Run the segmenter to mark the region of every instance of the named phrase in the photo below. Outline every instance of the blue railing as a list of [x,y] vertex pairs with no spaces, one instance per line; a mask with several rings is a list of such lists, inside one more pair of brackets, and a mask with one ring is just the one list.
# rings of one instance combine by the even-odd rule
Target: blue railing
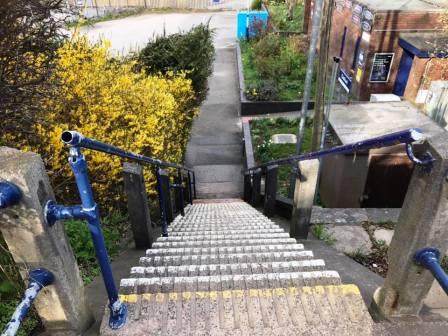
[[34,301],[41,289],[53,283],[55,278],[52,272],[44,268],[33,269],[29,274],[29,283],[27,288],[20,302],[7,325],[1,335],[2,336],[12,336],[16,335],[21,323],[27,315]]
[[3,209],[13,205],[15,205],[21,200],[22,194],[19,188],[14,184],[10,182],[6,181],[1,181],[0,179],[0,209]]
[[270,166],[279,165],[290,164],[294,162],[316,159],[331,155],[345,154],[377,148],[393,146],[399,144],[405,144],[407,153],[410,159],[417,164],[429,165],[433,160],[428,152],[423,159],[419,159],[414,155],[411,144],[414,142],[423,140],[423,134],[421,130],[417,128],[412,128],[384,135],[353,143],[334,147],[318,151],[275,160],[252,167],[248,167],[247,172],[266,168]]
[[435,248],[427,247],[417,251],[414,257],[415,262],[419,265],[429,270],[433,275],[447,295],[448,295],[448,275],[443,269],[440,263],[440,255],[441,255],[439,250]]
[[[94,200],[92,190],[87,171],[87,163],[81,149],[85,148],[128,159],[153,166],[155,170],[162,226],[162,236],[168,236],[167,217],[165,205],[167,200],[171,200],[169,193],[162,185],[162,168],[177,168],[178,178],[182,177],[183,172],[187,172],[189,195],[192,195],[192,186],[195,182],[194,172],[190,169],[178,164],[166,162],[130,152],[114,146],[86,137],[76,131],[64,131],[61,136],[61,141],[69,147],[69,162],[74,174],[82,205],[69,206],[59,205],[52,201],[47,202],[45,216],[48,224],[53,225],[57,220],[70,219],[81,219],[87,221],[94,245],[97,258],[108,295],[110,312],[109,324],[112,329],[117,329],[125,324],[127,316],[127,306],[118,299],[118,292],[114,280],[101,228],[98,207]],[[181,188],[181,198],[183,201],[182,188],[182,180],[176,186]],[[193,174],[193,183],[190,179]],[[192,202],[192,196],[188,201]]]

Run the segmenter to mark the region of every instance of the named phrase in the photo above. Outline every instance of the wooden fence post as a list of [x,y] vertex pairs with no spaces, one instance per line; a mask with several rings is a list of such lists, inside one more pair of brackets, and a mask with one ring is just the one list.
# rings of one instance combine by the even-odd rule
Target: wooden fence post
[[267,167],[265,183],[265,188],[264,209],[264,213],[267,217],[271,217],[275,214],[276,198],[277,189],[278,171],[278,166],[276,165]]
[[136,249],[151,248],[153,241],[153,235],[148,200],[144,181],[143,168],[139,164],[126,162],[123,165],[124,188],[127,196],[128,211]]
[[34,304],[48,334],[55,335],[82,335],[93,322],[93,316],[88,307],[84,292],[84,287],[75,258],[64,230],[63,223],[59,222],[52,226],[48,226],[44,220],[44,208],[48,200],[54,200],[53,192],[41,157],[37,154],[0,147],[0,166],[1,178],[18,186],[23,194],[21,202],[17,205],[1,210],[0,221],[0,228],[9,250],[16,264],[19,268],[22,278],[26,279],[30,269],[41,267],[48,268],[55,276],[55,282],[41,291]]
[[300,175],[304,180],[300,180],[299,176],[296,177],[296,182],[293,205],[290,230],[290,236],[297,239],[307,239],[308,235],[313,203],[317,186],[319,164],[319,160],[315,159],[316,160],[303,161],[298,163],[298,167],[300,171]]
[[262,170],[258,169],[253,172],[252,181],[252,186],[251,205],[254,207],[258,206],[260,201],[261,196],[261,184]]
[[400,214],[399,220],[395,228],[395,232],[389,248],[388,256],[389,266],[388,272],[383,286],[376,291],[373,299],[372,308],[388,319],[405,318],[418,315],[422,306],[422,301],[426,296],[432,284],[434,279],[430,272],[415,264],[414,257],[417,250],[426,247],[438,248],[443,254],[448,248],[448,154],[446,147],[448,140],[446,133],[440,133],[437,138],[428,139],[430,151],[435,159],[434,166],[430,173],[426,172],[422,168],[417,166],[414,170]]

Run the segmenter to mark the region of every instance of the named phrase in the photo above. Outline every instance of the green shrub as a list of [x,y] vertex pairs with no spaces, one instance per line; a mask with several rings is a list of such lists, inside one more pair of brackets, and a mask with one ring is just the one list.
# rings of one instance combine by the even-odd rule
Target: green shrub
[[192,79],[192,85],[197,97],[196,103],[200,104],[205,99],[208,90],[207,81],[213,70],[214,52],[215,52],[213,43],[214,29],[210,29],[209,22],[206,24],[200,24],[194,27],[190,31],[169,35],[165,34],[158,36],[147,44],[141,51],[138,56],[138,68],[143,68],[147,74],[154,74],[161,73],[165,74],[174,72],[175,73],[187,71],[187,78]]
[[[64,226],[79,267],[80,268],[81,276],[85,284],[90,283],[100,272],[91,235],[86,222],[78,220],[69,220],[64,222]],[[117,255],[119,251],[121,241],[128,229],[127,217],[116,210],[111,212],[101,220],[101,225],[107,250],[110,257]]]
[[253,0],[251,4],[251,10],[257,11],[262,9],[262,0]]
[[278,94],[278,89],[277,85],[275,81],[269,80],[262,80],[256,83],[258,84],[254,87],[249,87],[246,91],[246,96],[248,100],[255,101],[267,101],[275,99]]

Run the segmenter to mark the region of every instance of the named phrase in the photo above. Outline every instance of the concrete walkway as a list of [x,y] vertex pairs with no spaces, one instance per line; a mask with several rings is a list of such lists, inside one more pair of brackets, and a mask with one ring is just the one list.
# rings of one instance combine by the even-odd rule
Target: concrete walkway
[[188,144],[186,158],[186,164],[194,168],[196,176],[198,198],[237,198],[242,196],[242,145],[241,124],[238,113],[238,87],[236,75],[235,39],[236,19],[235,13],[229,13],[225,16],[221,15],[218,22],[215,22],[216,32],[215,42],[216,54],[213,74],[209,80],[209,94],[201,108],[199,117],[194,121],[191,138]]

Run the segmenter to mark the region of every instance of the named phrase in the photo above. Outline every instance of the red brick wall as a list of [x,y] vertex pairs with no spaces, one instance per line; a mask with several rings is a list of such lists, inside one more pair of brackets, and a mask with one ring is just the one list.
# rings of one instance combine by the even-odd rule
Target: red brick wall
[[[365,52],[366,60],[360,83],[356,82],[356,72],[351,69],[357,37],[363,34],[360,25],[352,22],[352,10],[348,8],[344,7],[343,11],[334,9],[332,31],[330,46],[330,56],[339,55],[343,32],[345,25],[347,28],[347,32],[344,51],[341,68],[352,75],[353,82],[351,93],[355,99],[365,100],[369,100],[371,93],[391,93],[394,85],[399,63],[400,63],[402,50],[398,45],[399,36],[400,32],[412,32],[437,30],[440,25],[439,21],[440,13],[434,12],[400,12],[396,11],[382,12],[376,12],[372,30],[370,34],[370,42],[361,40],[360,48]],[[369,83],[369,80],[374,54],[379,52],[395,52],[388,83]]]

